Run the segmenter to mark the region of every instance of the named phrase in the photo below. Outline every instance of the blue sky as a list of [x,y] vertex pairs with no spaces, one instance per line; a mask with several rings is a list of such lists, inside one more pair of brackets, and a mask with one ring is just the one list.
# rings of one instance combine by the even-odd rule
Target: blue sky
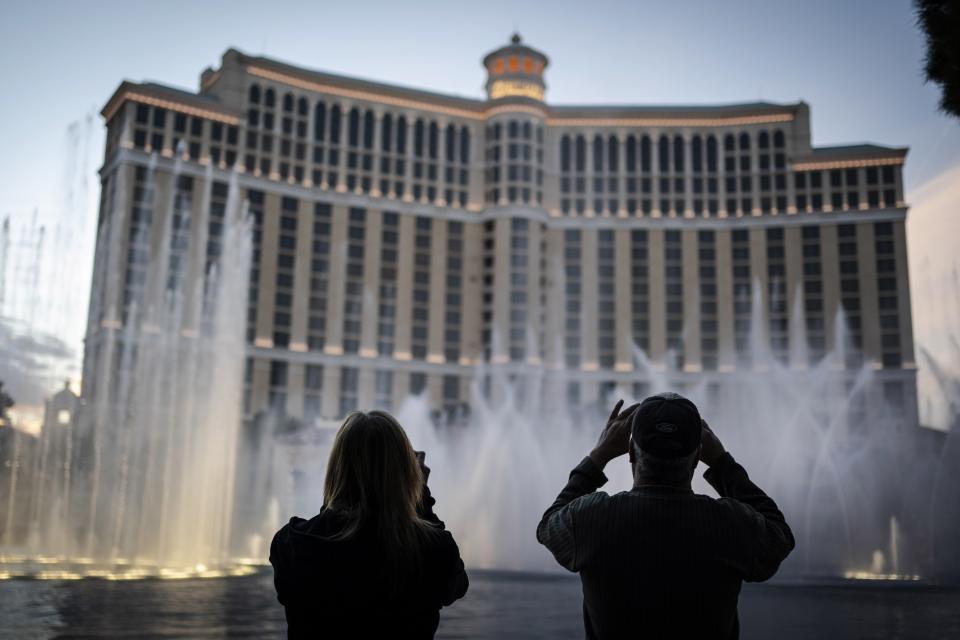
[[[231,46],[308,67],[444,92],[481,97],[484,78],[480,57],[505,42],[514,29],[552,59],[547,75],[549,102],[658,104],[804,100],[811,104],[814,145],[866,142],[911,147],[906,166],[907,198],[916,192],[937,206],[914,202],[910,235],[941,246],[933,251],[911,239],[912,260],[927,260],[914,271],[938,274],[956,267],[950,237],[959,237],[960,181],[960,123],[936,112],[939,89],[922,81],[923,44],[909,0],[813,1],[535,2],[261,2],[98,1],[4,2],[0,7],[0,75],[4,88],[0,102],[0,215],[23,221],[37,208],[40,220],[62,230],[72,284],[70,322],[64,333],[74,344],[82,332],[97,194],[95,171],[102,157],[103,127],[96,113],[122,79],[151,80],[195,90],[200,72]],[[914,294],[917,329],[932,316]]]

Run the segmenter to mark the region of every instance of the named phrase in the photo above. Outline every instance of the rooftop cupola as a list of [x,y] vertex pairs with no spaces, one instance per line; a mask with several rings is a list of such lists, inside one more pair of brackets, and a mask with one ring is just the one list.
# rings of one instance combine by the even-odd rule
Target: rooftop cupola
[[546,55],[522,43],[519,33],[514,33],[509,44],[493,51],[484,57],[483,63],[487,71],[486,91],[489,101],[517,100],[521,101],[528,100],[543,102],[545,89],[544,72],[549,61]]

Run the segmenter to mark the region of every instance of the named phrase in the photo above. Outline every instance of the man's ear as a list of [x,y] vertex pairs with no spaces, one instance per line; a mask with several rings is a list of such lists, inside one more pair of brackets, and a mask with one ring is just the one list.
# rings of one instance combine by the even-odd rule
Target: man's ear
[[634,442],[631,434],[628,444],[628,449],[629,463],[634,464],[636,460],[635,449]]

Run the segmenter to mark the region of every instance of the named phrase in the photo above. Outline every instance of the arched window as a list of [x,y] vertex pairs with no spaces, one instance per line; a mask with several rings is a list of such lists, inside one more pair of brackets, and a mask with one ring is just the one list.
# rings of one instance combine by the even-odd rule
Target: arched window
[[261,96],[261,90],[259,84],[254,84],[250,86],[249,91],[248,97],[250,102],[255,104],[260,102]]
[[758,137],[758,147],[761,149],[765,149],[769,148],[769,134],[765,131],[761,131]]
[[543,131],[543,127],[538,125],[536,130],[536,134],[537,142],[542,144],[544,140]]
[[652,168],[652,142],[650,137],[645,135],[641,141],[641,168],[644,173],[650,173]]
[[776,130],[774,133],[774,146],[777,148],[781,148],[785,146],[785,138],[784,134],[782,130]]
[[388,113],[383,116],[381,126],[381,150],[388,152],[392,149],[392,136],[393,132],[392,127],[393,122],[391,114]]
[[369,150],[373,148],[374,132],[375,120],[373,112],[371,110],[367,110],[364,116],[363,143],[364,148]]
[[292,112],[294,105],[294,99],[291,93],[287,92],[284,96],[283,101],[283,112]]
[[397,145],[396,149],[398,154],[405,154],[407,146],[407,130],[408,126],[404,115],[397,118]]
[[335,144],[340,144],[341,117],[341,109],[339,105],[335,105],[331,108],[330,115],[330,141]]
[[357,108],[350,109],[348,120],[348,145],[352,147],[357,147],[359,143],[360,114]]
[[696,135],[692,137],[691,146],[691,161],[692,171],[698,173],[703,172],[702,154],[703,156],[702,141],[700,135]]
[[305,97],[301,97],[298,101],[298,115],[303,116],[308,115],[308,103]]
[[469,163],[469,155],[470,137],[469,130],[466,126],[462,126],[460,132],[460,146],[459,150],[460,156],[460,162],[465,165]]
[[264,104],[266,107],[273,108],[275,105],[276,98],[275,96],[275,92],[272,88],[268,88],[264,95]]
[[439,130],[436,121],[431,121],[429,129],[429,157],[432,159],[437,159],[438,155],[438,140]]
[[414,134],[413,149],[415,157],[423,157],[424,153],[424,148],[425,128],[422,119],[417,119],[414,126]]
[[619,169],[618,157],[619,153],[619,145],[618,140],[615,135],[610,135],[608,139],[608,171],[612,173],[617,172]]
[[494,124],[493,129],[493,136],[492,136],[494,140],[498,140],[501,138],[502,128],[500,122]]
[[684,150],[684,141],[680,135],[675,136],[673,142],[674,150],[674,169],[676,173],[684,173]]
[[739,146],[740,150],[749,150],[750,146],[750,139],[748,134],[744,132],[740,134],[739,139]]
[[511,120],[508,124],[508,138],[515,138],[519,137],[519,124],[516,120]]
[[634,135],[629,135],[626,140],[626,171],[633,174],[636,170],[636,161],[637,157],[636,146],[636,139]]
[[570,172],[571,148],[570,139],[568,135],[563,135],[561,139],[560,151],[561,167],[561,171],[566,172]]
[[593,170],[595,173],[599,173],[603,171],[604,158],[603,141],[602,136],[596,135],[593,141]]
[[581,135],[576,137],[576,172],[584,172],[586,169],[586,139]]
[[730,152],[735,151],[735,139],[733,135],[728,133],[724,138],[724,147],[725,151]]
[[447,162],[454,163],[455,157],[456,129],[452,123],[447,125],[445,135],[445,157]]
[[523,124],[522,130],[523,138],[528,140],[532,138],[532,126],[529,121]]
[[715,136],[712,135],[707,138],[706,150],[707,162],[707,170],[710,172],[716,172],[717,170],[718,159],[717,154],[717,140]]
[[318,101],[315,106],[314,111],[314,139],[317,141],[323,141],[325,137],[326,119],[326,107],[324,101]]
[[665,136],[661,136],[658,143],[658,169],[660,173],[669,173],[669,139]]

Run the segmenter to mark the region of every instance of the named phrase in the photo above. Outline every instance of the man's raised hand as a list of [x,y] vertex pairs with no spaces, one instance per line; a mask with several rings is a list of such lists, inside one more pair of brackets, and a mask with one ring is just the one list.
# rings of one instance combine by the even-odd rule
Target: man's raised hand
[[638,408],[640,404],[634,404],[620,412],[624,402],[621,398],[616,404],[601,433],[597,443],[589,456],[599,467],[603,468],[607,462],[628,452],[629,447],[631,420],[634,411]]

